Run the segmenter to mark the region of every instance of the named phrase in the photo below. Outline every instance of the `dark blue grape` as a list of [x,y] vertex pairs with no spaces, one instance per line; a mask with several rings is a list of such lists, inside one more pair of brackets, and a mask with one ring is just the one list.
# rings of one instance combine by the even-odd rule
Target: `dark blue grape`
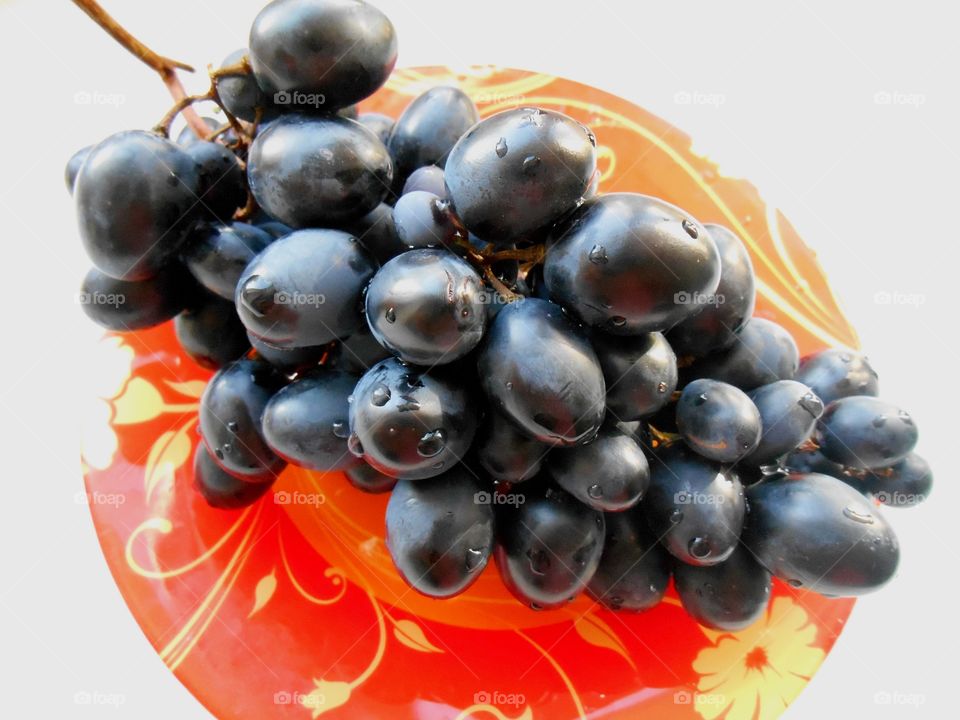
[[409,175],[420,167],[431,165],[443,167],[451,150],[463,134],[479,121],[479,114],[472,100],[459,88],[447,86],[432,87],[420,95],[411,102],[396,121],[387,143],[395,168],[394,187],[400,189]]
[[687,385],[677,403],[676,412],[677,428],[687,445],[702,456],[719,462],[732,463],[750,454],[760,442],[762,426],[758,408],[744,392],[729,384],[709,379],[699,379]]
[[861,483],[863,490],[876,498],[879,502],[891,507],[912,507],[926,500],[932,490],[933,482],[932,470],[926,460],[915,453],[911,453],[889,468],[867,472]]
[[356,385],[357,377],[346,373],[319,368],[297,378],[274,395],[266,405],[262,422],[264,439],[275,453],[289,462],[305,468],[322,471],[338,470],[356,464],[356,458],[348,451],[347,440],[349,433],[349,408],[348,399]]
[[272,238],[277,239],[293,232],[293,229],[282,223],[275,221],[267,221],[263,222],[257,222],[256,227],[269,234]]
[[94,146],[90,145],[82,148],[73,154],[68,161],[65,170],[65,180],[66,186],[71,195],[73,194],[77,177],[84,162]]
[[582,502],[596,510],[607,512],[621,512],[639,503],[649,484],[650,472],[647,459],[641,448],[632,437],[613,428],[601,430],[596,439],[587,444],[571,448],[558,448],[551,452],[547,461],[547,470],[558,485]]
[[198,201],[207,214],[223,222],[229,222],[239,208],[244,207],[247,201],[246,182],[243,169],[236,155],[228,148],[218,142],[197,141],[185,146],[184,151],[193,158],[199,168],[199,196]]
[[564,491],[549,484],[539,483],[523,487],[522,502],[500,506],[497,518],[497,542],[494,553],[498,569],[505,585],[520,601],[536,609],[548,609],[562,606],[580,594],[587,586],[597,569],[603,548],[605,530],[604,515],[581,503]]
[[632,420],[652,415],[669,403],[678,381],[676,356],[662,333],[647,333],[631,337],[613,336],[596,331],[591,338],[606,380],[606,405],[611,414],[621,420]]
[[526,435],[498,412],[490,411],[481,425],[474,446],[476,457],[486,473],[495,481],[517,483],[531,479],[537,475],[550,447]]
[[393,218],[393,207],[381,202],[377,207],[359,219],[343,224],[341,228],[358,238],[361,243],[376,260],[382,264],[410,248],[400,241]]
[[491,403],[528,435],[548,444],[567,445],[581,444],[595,436],[604,418],[605,385],[599,362],[592,348],[579,329],[557,305],[538,299],[529,298],[504,306],[492,323],[478,356],[478,367],[482,386]]
[[219,465],[232,475],[254,482],[272,478],[278,474],[285,464],[269,447],[263,437],[261,423],[263,412],[269,399],[282,385],[283,378],[266,364],[255,360],[241,359],[221,368],[209,382],[201,399],[199,415],[200,430],[205,443]]
[[393,357],[379,363],[366,373],[356,386],[350,406],[351,450],[382,473],[401,479],[421,479],[436,476],[452,468],[465,456],[473,440],[476,428],[476,415],[468,392],[451,373],[445,373],[442,368],[428,372],[406,365]]
[[351,120],[336,117],[323,118],[300,115],[287,115],[269,123],[258,135],[250,147],[247,172],[250,189],[259,205],[277,220],[293,227],[315,227],[348,222],[362,217],[374,209],[386,196],[393,174],[392,164],[385,147],[370,130]]
[[[266,101],[253,74],[247,73],[224,75],[217,78],[216,83],[217,93],[226,111],[239,118],[251,122],[256,121],[256,108],[266,106]],[[245,48],[234,51],[222,61],[221,68],[233,66],[239,63],[250,52]]]
[[694,303],[715,293],[720,277],[720,259],[716,245],[700,224],[684,211],[659,199],[632,193],[611,193],[588,201],[555,229],[544,267],[544,278],[551,298],[572,312],[586,324],[617,335],[634,335],[654,331],[665,331],[692,313],[698,306]]
[[361,461],[345,470],[345,474],[350,484],[355,488],[363,492],[374,494],[389,492],[397,485],[397,479],[383,474],[366,463]]
[[659,604],[666,592],[671,574],[671,558],[648,528],[642,513],[639,508],[624,512],[605,514],[605,542],[599,565],[587,588],[588,594],[611,610],[625,610],[639,612],[651,609]]
[[258,84],[275,103],[296,102],[295,92],[316,95],[320,110],[332,112],[368,97],[387,80],[396,62],[397,42],[393,25],[380,10],[361,0],[272,0],[257,16],[249,33],[250,62]]
[[423,248],[451,244],[458,231],[448,202],[426,191],[413,191],[400,197],[393,210],[393,217],[396,231],[401,243],[407,248]]
[[670,553],[683,562],[697,566],[713,565],[726,560],[736,547],[742,526],[745,512],[744,492],[738,477],[729,470],[680,446],[672,446],[657,453],[650,459],[651,473],[650,485],[641,505],[651,529]]
[[338,230],[300,230],[275,241],[249,263],[237,284],[236,303],[241,320],[250,332],[275,347],[305,347],[321,345],[354,332],[362,325],[361,302],[362,291],[374,272],[374,262],[351,235]]
[[[185,147],[204,138],[199,138],[193,128],[189,125],[185,125],[176,137],[176,144],[180,146]],[[218,129],[221,124],[215,118],[208,117],[199,118],[211,133]]]
[[804,358],[796,374],[796,379],[807,385],[827,404],[844,397],[855,396],[877,396],[879,389],[878,376],[871,366],[866,356],[848,349],[829,348]]
[[469,231],[489,242],[507,244],[549,225],[574,208],[587,190],[596,169],[596,140],[592,133],[578,122],[558,112],[533,108],[519,108],[502,112],[483,120],[464,134],[453,148],[444,167],[447,187],[457,213]]
[[92,267],[83,280],[78,299],[86,315],[98,325],[110,330],[125,332],[152,327],[172,318],[191,301],[196,293],[192,280],[183,268],[177,264],[173,264],[159,274],[149,279],[138,281],[117,280]]
[[864,469],[888,467],[902,459],[913,450],[918,438],[918,430],[911,416],[896,406],[873,397],[865,396],[854,396],[833,401],[825,409],[817,425],[815,439],[825,457],[846,467]]
[[824,408],[822,401],[807,385],[793,380],[781,380],[750,391],[749,396],[759,411],[762,423],[762,435],[759,443],[746,459],[750,465],[768,465],[809,439]]
[[437,477],[414,482],[401,480],[392,491],[386,514],[386,543],[394,563],[405,580],[416,590],[430,597],[447,598],[462,592],[476,580],[487,565],[494,543],[494,513],[491,505],[477,502],[477,497],[483,490],[481,483],[462,467],[458,466]]
[[188,236],[196,221],[200,206],[198,202],[200,175],[197,163],[173,143],[150,132],[128,131],[113,135],[93,148],[80,170],[76,183],[75,193],[79,230],[84,246],[94,265],[103,273],[124,280],[144,280],[156,275]]
[[708,378],[726,382],[746,391],[784,379],[794,379],[799,363],[799,353],[796,343],[790,333],[777,323],[761,318],[752,318],[737,335],[732,347],[702,359],[681,373],[681,381],[699,378]]
[[723,562],[712,566],[698,567],[678,562],[674,569],[675,584],[684,609],[701,625],[718,630],[734,632],[747,628],[759,619],[767,608],[771,594],[771,577],[769,572],[758,563],[749,550],[739,545],[734,552]]
[[846,481],[845,469],[843,465],[832,461],[823,456],[820,450],[805,450],[795,451],[786,456],[782,462],[783,468],[793,473],[804,474],[810,473],[825,474]]
[[216,369],[243,356],[251,348],[245,329],[238,317],[233,302],[204,292],[205,297],[194,303],[176,317],[174,324],[177,339],[184,351],[203,367],[210,369]]
[[736,334],[746,323],[752,315],[755,305],[755,278],[753,266],[748,252],[742,241],[731,230],[719,225],[705,223],[704,228],[716,244],[719,252],[721,271],[719,284],[712,298],[713,302],[699,303],[696,311],[671,329],[668,334],[668,340],[676,352],[683,356],[703,357],[712,352],[732,345],[736,338]]
[[742,543],[771,573],[795,587],[833,596],[859,595],[875,590],[887,582],[895,572],[899,561],[899,544],[892,529],[869,501],[854,489],[836,478],[819,474],[799,474],[772,478],[751,487],[747,493],[750,509],[744,529]]
[[225,299],[234,301],[238,281],[249,262],[273,242],[273,237],[263,229],[244,223],[237,222],[227,225],[205,225],[198,228],[191,236],[181,253],[183,260],[195,278],[208,290]]
[[330,346],[326,345],[302,347],[275,347],[258,338],[248,331],[247,336],[250,345],[256,350],[259,357],[274,367],[286,373],[290,373],[317,365],[325,353],[330,352]]
[[378,342],[371,331],[368,324],[364,324],[354,333],[339,343],[333,362],[337,368],[359,376],[363,374],[379,362],[391,356],[391,353]]
[[487,306],[484,301],[485,291],[480,277],[467,263],[444,249],[420,249],[405,253],[389,261],[374,275],[366,294],[366,316],[373,334],[378,341],[405,361],[425,366],[449,363],[462,357],[474,349],[483,337],[487,324]]
[[414,170],[409,176],[403,186],[401,195],[405,195],[412,192],[423,191],[431,193],[445,200],[449,199],[446,187],[443,169],[435,165],[425,165]]
[[209,506],[220,509],[237,509],[251,505],[270,489],[274,480],[273,476],[261,482],[252,482],[235,477],[219,467],[205,446],[201,444],[196,449],[193,467],[193,480],[196,488]]
[[394,119],[388,116],[380,113],[370,112],[360,113],[356,119],[358,122],[366,127],[374,133],[382,143],[386,144],[394,125]]

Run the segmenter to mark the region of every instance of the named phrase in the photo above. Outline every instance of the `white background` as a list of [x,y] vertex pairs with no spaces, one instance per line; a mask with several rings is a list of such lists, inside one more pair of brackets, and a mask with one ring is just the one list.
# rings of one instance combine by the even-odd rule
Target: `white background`
[[[919,450],[929,458],[939,478],[934,497],[922,508],[889,513],[904,546],[901,570],[889,587],[859,603],[843,636],[812,683],[787,713],[788,718],[942,718],[955,715],[958,676],[956,614],[958,530],[956,465],[958,413],[957,295],[960,96],[956,16],[947,3],[925,0],[910,2],[564,2],[383,0],[379,4],[395,22],[400,40],[400,65],[492,63],[544,71],[592,84],[641,104],[689,132],[726,172],[748,177],[787,214],[820,257],[881,378],[883,395],[911,410],[922,431]],[[163,666],[132,619],[106,570],[86,507],[79,504],[78,409],[90,391],[83,372],[85,351],[96,336],[73,299],[85,266],[61,174],[71,151],[120,129],[152,126],[170,103],[160,82],[66,1],[0,0],[0,237],[3,267],[0,402],[3,494],[0,498],[0,695],[4,717],[210,717]],[[257,0],[165,0],[159,3],[112,0],[105,3],[129,29],[161,52],[201,68],[243,45]],[[75,705],[76,692],[117,694],[121,707]],[[710,98],[709,103],[677,104],[678,92]],[[878,292],[901,297],[901,303],[876,303]],[[88,105],[76,102],[78,95],[105,98]]]

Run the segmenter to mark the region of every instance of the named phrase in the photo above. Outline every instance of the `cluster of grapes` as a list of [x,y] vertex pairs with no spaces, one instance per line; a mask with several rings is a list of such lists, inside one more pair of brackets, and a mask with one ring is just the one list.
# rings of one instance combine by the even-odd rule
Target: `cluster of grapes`
[[218,369],[202,397],[195,475],[199,491],[216,507],[239,507],[258,499],[288,462],[317,471],[342,471],[357,489],[391,493],[386,515],[387,545],[401,575],[421,593],[440,598],[461,593],[483,572],[491,554],[509,590],[532,608],[558,607],[585,591],[612,609],[645,610],[661,601],[671,575],[687,610],[705,625],[736,630],[757,618],[768,602],[772,576],[829,595],[854,595],[876,589],[893,575],[900,555],[896,538],[875,501],[901,507],[923,499],[933,482],[929,466],[912,452],[918,433],[909,415],[877,398],[877,377],[863,356],[846,348],[825,350],[801,361],[793,337],[775,322],[753,317],[756,278],[745,246],[730,229],[701,223],[667,201],[632,193],[597,194],[596,138],[588,128],[558,112],[524,106],[480,120],[474,103],[458,88],[434,87],[416,98],[396,120],[352,107],[383,84],[396,62],[396,41],[390,20],[360,0],[274,0],[251,27],[250,48],[226,59],[213,93],[232,123],[206,140],[188,130],[175,144],[158,132],[121,132],[70,159],[67,181],[76,198],[80,232],[94,266],[84,281],[84,293],[122,297],[125,302],[84,305],[92,319],[113,330],[136,330],[172,319],[183,349],[205,367]]

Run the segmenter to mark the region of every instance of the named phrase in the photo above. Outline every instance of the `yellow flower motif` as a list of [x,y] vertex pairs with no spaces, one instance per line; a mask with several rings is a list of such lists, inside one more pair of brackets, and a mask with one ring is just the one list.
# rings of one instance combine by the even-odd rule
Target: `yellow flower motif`
[[713,720],[726,712],[723,720],[768,720],[779,717],[806,685],[825,657],[825,651],[813,645],[818,629],[810,621],[804,609],[785,596],[774,600],[765,618],[740,633],[708,633],[715,644],[702,650],[693,663],[693,668],[700,676],[695,697],[695,709],[706,720]]

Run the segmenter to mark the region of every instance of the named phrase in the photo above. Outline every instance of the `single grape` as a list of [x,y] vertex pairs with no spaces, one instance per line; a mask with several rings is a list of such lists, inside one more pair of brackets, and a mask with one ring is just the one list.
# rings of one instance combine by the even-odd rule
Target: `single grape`
[[[185,147],[204,138],[199,138],[193,128],[189,125],[185,125],[176,138],[176,144],[180,146]],[[211,133],[219,128],[222,124],[215,119],[210,117],[202,117],[201,120]]]
[[678,377],[676,356],[663,334],[656,332],[642,334],[630,337],[614,336],[596,331],[590,338],[597,355],[606,381],[606,405],[611,414],[621,420],[633,420],[652,415],[669,403],[677,385]]
[[[226,111],[241,119],[251,122],[256,121],[256,108],[265,106],[267,103],[252,73],[242,73],[219,76],[216,81],[217,93]],[[244,57],[249,55],[249,49],[242,48],[228,55],[221,64],[221,68],[237,65]]]
[[715,461],[729,463],[737,461],[754,451],[761,439],[762,421],[757,407],[744,392],[733,386],[723,382],[701,378],[687,385],[677,402],[676,417],[679,432],[689,447],[702,456]]
[[66,186],[71,195],[73,194],[77,177],[84,162],[94,146],[90,145],[82,148],[73,154],[68,161],[65,170],[65,180]]
[[469,230],[488,242],[507,244],[549,225],[574,208],[583,197],[596,170],[596,140],[592,133],[578,122],[558,112],[533,108],[518,108],[499,113],[483,120],[465,133],[451,151],[444,167],[446,185],[458,215]]
[[362,325],[361,300],[363,289],[374,273],[374,262],[351,235],[338,230],[300,230],[273,242],[247,265],[237,285],[235,298],[240,318],[250,332],[275,347],[305,347],[321,345],[340,337],[348,337]]
[[294,229],[282,223],[268,220],[269,221],[260,222],[256,223],[256,227],[270,235],[273,239],[277,239],[293,232]]
[[714,565],[727,559],[736,547],[742,526],[745,512],[744,492],[737,474],[680,446],[672,446],[656,453],[650,460],[651,474],[650,484],[641,506],[644,511],[651,530],[670,553],[683,562],[696,566]]
[[414,589],[430,597],[447,598],[462,592],[476,580],[486,566],[492,550],[494,538],[494,513],[491,505],[477,502],[477,497],[483,490],[481,483],[462,467],[458,466],[437,477],[415,481],[401,480],[394,487],[386,510],[386,544],[394,563],[402,576]]
[[561,489],[546,483],[538,483],[523,487],[522,502],[498,505],[495,556],[498,569],[504,584],[522,602],[536,609],[549,609],[563,606],[582,592],[596,572],[603,548],[605,530],[604,515],[586,506]]
[[870,494],[883,504],[892,507],[912,507],[924,501],[930,494],[933,484],[933,473],[927,461],[915,453],[911,452],[896,464],[889,468],[868,472],[862,481],[863,490]]
[[625,610],[639,612],[651,609],[659,604],[666,592],[671,574],[671,558],[648,528],[642,512],[638,509],[605,514],[605,538],[603,550],[598,567],[587,587],[588,594],[611,610]]
[[556,448],[547,459],[547,470],[558,485],[582,502],[596,510],[607,512],[619,512],[632,507],[640,502],[649,484],[650,472],[647,459],[640,447],[634,439],[614,428],[601,429],[596,439],[587,444],[571,448]]
[[847,482],[847,477],[844,472],[845,468],[842,464],[836,463],[828,459],[818,449],[806,450],[793,451],[783,459],[782,464],[783,468],[791,473],[802,474],[815,473],[829,475]]
[[824,408],[822,401],[807,385],[793,380],[781,380],[750,391],[749,396],[759,411],[762,424],[761,441],[745,460],[749,465],[768,465],[809,439]]
[[675,585],[685,610],[700,624],[713,629],[734,632],[747,628],[759,619],[767,608],[771,594],[771,577],[769,572],[758,563],[749,550],[741,545],[723,562],[712,566],[698,567],[681,563],[676,564],[674,570]]
[[195,278],[209,291],[225,299],[233,301],[236,293],[238,281],[247,265],[273,241],[272,236],[261,228],[241,222],[235,222],[228,225],[201,225],[190,237],[181,252],[183,260]]
[[356,119],[358,122],[366,127],[374,133],[382,143],[386,144],[394,125],[394,119],[388,116],[380,113],[370,112],[360,113]]
[[94,265],[103,273],[124,280],[144,280],[157,275],[187,237],[195,224],[199,210],[200,173],[197,163],[181,148],[151,132],[129,131],[114,134],[93,148],[80,170],[76,183],[75,193],[79,230],[84,246]]
[[752,316],[755,305],[755,274],[750,256],[743,242],[730,230],[720,225],[704,224],[704,228],[716,244],[719,252],[721,272],[719,284],[712,298],[706,298],[707,302],[696,304],[697,309],[669,330],[668,339],[676,352],[683,356],[703,357],[714,351],[731,346],[736,338],[736,334]]
[[485,292],[481,279],[467,263],[444,249],[419,249],[402,254],[386,263],[373,277],[366,294],[366,316],[373,334],[378,341],[405,361],[424,366],[444,364],[457,360],[473,350],[482,338],[487,326],[487,308],[483,297]]
[[264,439],[276,454],[289,462],[305,468],[322,471],[340,470],[355,464],[357,459],[348,451],[347,442],[349,435],[349,407],[348,400],[356,385],[357,377],[339,371],[318,368],[300,376],[275,394],[266,405],[262,421]]
[[201,399],[199,415],[200,430],[204,440],[219,466],[231,474],[248,481],[258,482],[271,479],[281,471],[285,464],[268,446],[262,435],[261,421],[264,409],[270,398],[283,385],[283,379],[267,364],[254,360],[242,359],[221,368],[208,383]]
[[458,230],[448,201],[444,200],[426,191],[414,191],[400,197],[393,210],[393,217],[396,231],[401,243],[408,249],[432,247],[452,244]]
[[397,42],[394,28],[390,21],[379,9],[361,0],[273,0],[260,11],[251,28],[249,41],[251,65],[258,84],[277,105],[285,106],[301,103],[295,93],[316,96],[301,101],[315,100],[319,110],[332,112],[366,98],[386,82],[396,62]]
[[354,391],[350,407],[350,449],[380,472],[401,479],[414,480],[437,476],[453,467],[465,456],[473,440],[477,424],[475,409],[467,390],[451,372],[438,368],[428,372],[408,366],[393,357],[377,364],[361,378]]
[[393,159],[395,168],[394,186],[398,191],[412,172],[424,166],[435,165],[442,168],[448,155],[461,136],[479,121],[479,114],[473,101],[459,88],[447,86],[439,86],[428,89],[411,102],[397,120],[387,141],[387,146]]
[[762,318],[752,318],[743,328],[730,348],[703,358],[681,373],[681,382],[699,378],[708,378],[723,381],[747,391],[785,379],[794,379],[799,363],[799,352],[795,341],[788,331],[776,323]]
[[354,121],[336,117],[325,118],[294,114],[283,116],[266,125],[251,144],[247,170],[249,186],[258,204],[277,220],[293,227],[320,227],[359,219],[374,209],[387,194],[393,175],[392,163],[385,147],[370,130]]
[[317,365],[325,353],[329,352],[330,345],[299,347],[275,347],[257,337],[248,331],[247,336],[250,345],[256,350],[259,357],[272,366],[285,373],[290,373],[309,368]]
[[273,483],[273,477],[261,482],[252,482],[235,477],[219,467],[205,446],[200,443],[195,452],[193,468],[193,478],[196,489],[210,506],[219,509],[237,509],[251,505],[268,491]]
[[899,545],[893,530],[868,500],[850,486],[835,478],[819,474],[798,474],[771,478],[751,487],[747,492],[750,510],[741,541],[765,568],[792,586],[832,596],[855,596],[876,590],[891,578],[899,563]]
[[393,218],[393,207],[385,203],[381,203],[360,219],[343,224],[341,228],[355,236],[374,258],[382,265],[392,258],[409,249],[399,238]]
[[848,349],[829,348],[802,359],[795,378],[807,385],[827,404],[844,397],[857,396],[877,396],[879,389],[878,376],[871,366],[866,356]]
[[350,484],[355,488],[365,493],[376,494],[390,492],[398,482],[396,478],[390,477],[381,473],[366,463],[361,461],[345,470],[345,474]]
[[251,347],[244,327],[239,319],[233,302],[205,292],[204,297],[190,306],[175,318],[174,327],[177,339],[183,349],[201,366],[210,369],[215,369],[227,364],[245,355]]
[[358,330],[339,343],[334,356],[333,363],[338,369],[360,376],[366,372],[379,362],[391,356],[390,351],[383,347],[374,336],[368,324],[363,324]]
[[223,222],[230,222],[238,209],[244,207],[247,199],[246,182],[243,169],[236,155],[228,148],[218,142],[196,141],[186,146],[184,150],[199,165],[199,193],[198,202],[209,215]]
[[851,468],[866,469],[887,467],[898,462],[913,450],[918,438],[918,430],[911,416],[900,408],[877,398],[866,396],[853,396],[834,401],[827,406],[818,422],[815,439],[823,455],[830,460]]
[[597,356],[578,327],[556,305],[539,299],[528,298],[505,306],[494,320],[480,349],[478,363],[481,384],[492,405],[530,436],[545,443],[557,445],[580,445],[595,436],[604,418],[605,383]]
[[611,193],[587,201],[554,230],[544,266],[544,278],[551,298],[572,312],[586,324],[616,335],[633,335],[666,330],[692,313],[699,303],[713,296],[720,280],[720,257],[715,243],[699,223],[684,211],[659,199],[632,193]]
[[127,281],[115,279],[93,267],[87,274],[82,283],[78,299],[85,314],[98,325],[110,330],[125,332],[152,327],[172,318],[194,299],[197,293],[190,275],[178,264],[172,264],[157,275],[148,279],[139,281]]
[[423,191],[431,193],[444,200],[449,199],[445,182],[443,169],[435,165],[425,165],[414,170],[406,180],[403,186],[401,196],[412,192]]
[[484,470],[494,481],[516,483],[532,479],[539,473],[541,466],[551,447],[531,438],[517,428],[499,412],[489,411],[478,431],[474,447],[477,459]]

